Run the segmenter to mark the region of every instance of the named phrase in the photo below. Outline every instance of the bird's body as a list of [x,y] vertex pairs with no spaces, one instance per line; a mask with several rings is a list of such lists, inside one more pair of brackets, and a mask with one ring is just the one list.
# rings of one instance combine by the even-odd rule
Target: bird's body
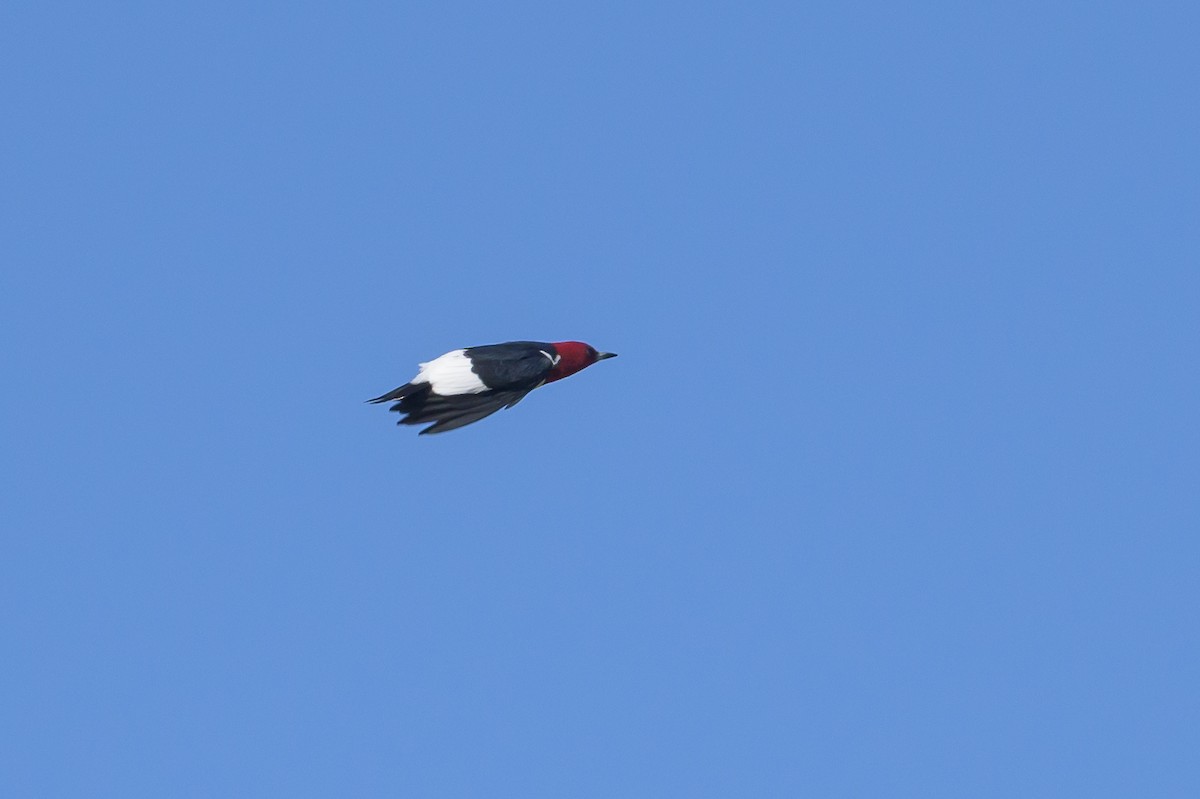
[[501,409],[515,405],[529,392],[549,382],[564,378],[614,354],[597,352],[594,348],[581,342],[548,342],[518,341],[453,350],[419,366],[419,372],[410,382],[368,402],[374,403],[395,402],[390,410],[405,414],[398,424],[422,424],[433,421],[421,434],[442,432],[458,428],[482,419]]

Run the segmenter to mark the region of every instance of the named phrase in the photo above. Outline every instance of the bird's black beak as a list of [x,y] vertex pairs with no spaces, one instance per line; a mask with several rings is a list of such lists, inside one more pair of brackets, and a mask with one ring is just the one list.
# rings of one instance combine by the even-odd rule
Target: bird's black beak
[[617,357],[616,353],[605,352],[601,352],[597,354],[596,361]]

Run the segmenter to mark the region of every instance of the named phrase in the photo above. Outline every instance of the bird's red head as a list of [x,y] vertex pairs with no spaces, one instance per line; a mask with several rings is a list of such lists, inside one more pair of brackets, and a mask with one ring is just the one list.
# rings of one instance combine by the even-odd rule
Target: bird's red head
[[616,357],[616,353],[599,352],[594,348],[586,343],[574,341],[554,342],[553,345],[560,359],[547,377],[546,382],[552,382],[571,375],[599,361],[607,358]]

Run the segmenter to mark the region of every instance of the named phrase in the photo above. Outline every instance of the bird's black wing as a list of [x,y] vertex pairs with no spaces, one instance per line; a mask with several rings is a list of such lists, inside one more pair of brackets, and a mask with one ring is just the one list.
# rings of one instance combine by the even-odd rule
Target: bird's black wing
[[489,389],[500,391],[522,390],[526,392],[541,385],[557,362],[558,356],[552,344],[542,342],[521,341],[467,348],[465,354],[472,362],[474,371]]
[[502,409],[516,404],[529,392],[525,391],[496,391],[472,395],[441,396],[430,393],[419,405],[406,411],[406,405],[403,401],[391,409],[408,413],[398,424],[415,425],[435,422],[420,432],[424,435],[443,432],[459,428],[480,420]]

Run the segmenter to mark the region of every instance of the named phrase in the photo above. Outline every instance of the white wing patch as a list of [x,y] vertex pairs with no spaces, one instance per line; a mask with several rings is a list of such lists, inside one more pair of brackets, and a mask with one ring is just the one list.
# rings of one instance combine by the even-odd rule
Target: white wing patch
[[550,362],[552,367],[557,365],[561,359],[561,355],[552,355],[543,349],[538,351],[547,358]]
[[489,390],[477,374],[473,372],[471,360],[466,356],[463,348],[446,353],[430,362],[421,363],[418,375],[409,382],[414,383],[430,383],[433,392],[443,396],[480,393]]

